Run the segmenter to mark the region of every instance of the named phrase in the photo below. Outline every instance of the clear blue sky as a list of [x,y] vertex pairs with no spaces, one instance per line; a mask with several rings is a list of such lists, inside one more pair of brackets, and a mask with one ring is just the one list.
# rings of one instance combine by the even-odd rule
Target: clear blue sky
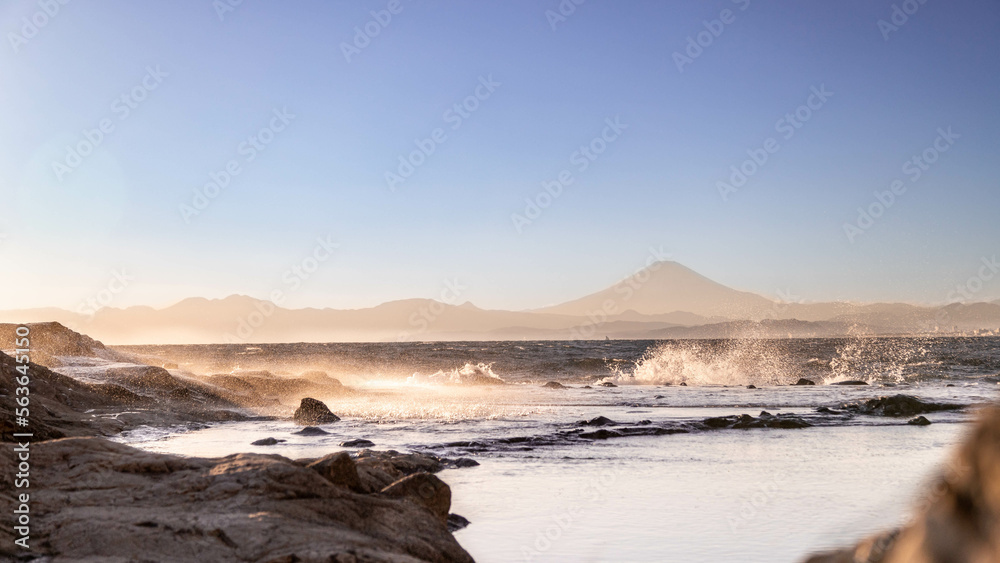
[[[607,286],[645,264],[651,246],[716,281],[773,297],[779,289],[810,301],[839,299],[937,302],[978,272],[982,258],[1000,254],[1000,3],[929,0],[886,38],[877,21],[890,20],[896,0],[824,2],[731,1],[681,2],[588,0],[553,28],[545,11],[559,12],[558,0],[483,2],[400,1],[401,10],[347,62],[342,49],[389,2],[247,1],[220,16],[210,0],[74,2],[45,18],[37,2],[6,2],[0,10],[0,108],[0,252],[3,281],[0,309],[49,305],[71,308],[109,286],[116,268],[134,278],[111,305],[167,305],[186,296],[267,295],[273,288],[291,288],[282,273],[312,254],[318,237],[329,235],[341,246],[287,298],[287,306],[363,307],[398,298],[439,296],[449,278],[466,287],[460,296],[484,307],[523,309],[557,303]],[[178,209],[233,159],[241,168],[227,188],[188,223]],[[566,169],[574,181],[519,234],[510,217]],[[888,210],[851,243],[843,228],[898,178],[907,187]],[[736,193],[723,200],[716,185],[772,137],[779,147]],[[388,188],[385,174],[439,127],[444,138],[395,192]],[[115,127],[79,166],[59,178],[53,164],[104,120]],[[726,9],[732,12],[717,37],[679,72],[674,55]],[[571,155],[600,135],[609,117],[628,126],[583,172]],[[901,167],[934,144],[939,127],[960,135],[915,182]],[[833,93],[788,140],[776,127],[779,120],[808,101],[813,86]],[[498,84],[461,123],[448,111],[490,77]],[[240,144],[271,123],[283,127],[251,162]],[[1000,298],[999,276],[983,283],[982,297]],[[142,99],[125,113],[120,97],[136,89]],[[271,116],[282,109],[295,116],[287,125]],[[34,34],[23,18],[46,22]]]

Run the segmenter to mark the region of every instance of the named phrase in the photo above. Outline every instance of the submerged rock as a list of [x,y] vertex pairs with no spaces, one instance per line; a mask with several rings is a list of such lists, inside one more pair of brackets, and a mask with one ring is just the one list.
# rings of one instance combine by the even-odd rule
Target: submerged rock
[[342,442],[339,445],[343,447],[361,447],[365,448],[375,446],[374,442],[366,439],[355,439]]
[[312,426],[308,426],[300,430],[291,434],[306,436],[314,436],[327,435],[330,433],[325,431],[320,428]]
[[600,429],[592,432],[586,432],[578,434],[582,438],[595,440],[600,438],[601,440],[610,438],[623,436],[623,434],[616,431],[604,429]]
[[612,382],[608,381],[605,381],[597,384],[600,386],[605,387],[617,387],[617,385]]
[[302,398],[300,405],[293,415],[293,419],[298,423],[306,425],[325,424],[339,421],[341,419],[329,410],[325,404],[318,400],[310,398]]
[[286,440],[281,440],[271,437],[260,439],[250,443],[251,445],[260,446],[268,446],[275,445],[282,442]]
[[549,381],[541,386],[545,388],[556,389],[566,389],[567,387],[559,382],[553,381]]
[[800,378],[794,385],[798,386],[807,385],[814,385],[817,384],[813,381],[809,379],[804,378]]
[[447,526],[449,532],[454,532],[463,529],[468,526],[471,522],[464,517],[453,513],[448,515]]
[[781,414],[776,416],[762,410],[760,418],[746,414],[707,418],[702,421],[703,428],[708,430],[717,429],[739,429],[762,428],[796,429],[813,426],[799,417]]
[[929,425],[932,423],[928,419],[923,416],[918,416],[906,422],[908,425],[923,426]]
[[869,385],[867,382],[858,380],[848,380],[832,383],[830,385],[847,386],[865,386]]
[[455,467],[462,468],[473,467],[478,466],[481,464],[474,459],[468,458],[459,458],[454,461]]
[[901,394],[897,395],[874,398],[858,403],[851,403],[843,405],[842,409],[861,414],[876,416],[903,417],[942,411],[963,409],[963,405],[946,403],[936,403],[925,401],[909,395]]
[[746,386],[747,389],[757,389],[757,387],[755,385],[751,384]]

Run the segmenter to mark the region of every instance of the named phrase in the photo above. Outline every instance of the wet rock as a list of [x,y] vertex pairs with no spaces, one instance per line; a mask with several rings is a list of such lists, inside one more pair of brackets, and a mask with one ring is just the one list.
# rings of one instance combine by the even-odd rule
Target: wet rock
[[839,412],[829,408],[825,406],[821,406],[816,408],[817,413],[830,414],[840,414]]
[[459,458],[454,461],[455,467],[460,468],[465,468],[478,466],[481,464],[474,459],[468,458]]
[[582,438],[594,440],[601,440],[610,438],[623,436],[623,434],[616,431],[604,429],[601,429],[596,431],[580,433],[579,436]]
[[323,402],[310,398],[302,398],[300,405],[293,415],[293,419],[300,424],[307,425],[325,424],[339,421],[341,419],[329,410],[329,409]]
[[923,426],[929,425],[932,423],[928,419],[923,416],[918,416],[906,422],[908,425]]
[[350,456],[347,452],[339,452],[334,454],[330,454],[306,465],[315,471],[328,481],[338,486],[360,492],[364,492],[355,461]]
[[656,395],[655,394],[654,399],[661,399],[666,397],[662,395],[661,395]]
[[867,382],[858,380],[848,380],[832,383],[830,385],[847,386],[865,386],[869,385]]
[[365,439],[355,439],[342,442],[339,445],[343,447],[357,447],[366,448],[371,447],[375,445],[372,441]]
[[807,385],[815,385],[815,382],[809,379],[804,378],[800,378],[794,385],[798,386]]
[[644,419],[639,421],[635,424],[638,426],[642,426],[651,425],[652,421],[648,419]]
[[757,387],[755,385],[751,384],[746,386],[747,389],[757,389]]
[[581,421],[577,424],[583,425],[592,426],[602,426],[618,424],[616,422],[606,417],[602,416],[599,416],[586,421]]
[[612,382],[608,381],[603,382],[597,384],[600,386],[605,387],[617,387],[617,385]]
[[568,387],[558,382],[554,381],[550,381],[541,386],[545,388],[556,389],[565,389]]
[[448,515],[447,526],[449,532],[454,532],[463,529],[468,526],[471,522],[464,517],[453,513]]
[[325,431],[320,428],[312,426],[307,426],[301,430],[291,433],[295,435],[310,436],[316,436],[327,435],[330,433]]
[[[31,559],[42,561],[205,561],[229,563],[284,561],[304,563],[334,561],[426,561],[472,563],[472,559],[447,530],[441,508],[451,497],[444,483],[429,481],[430,499],[422,505],[410,496],[360,494],[335,484],[310,467],[278,455],[240,454],[213,459],[182,457],[147,452],[99,438],[72,438],[31,443],[31,486],[41,496],[31,499]],[[10,525],[0,527],[0,561],[22,560],[25,552],[14,546]],[[0,497],[9,497],[16,469],[13,456],[0,456]],[[10,502],[0,501],[0,506],[9,512]],[[416,486],[417,499],[423,487]]]
[[687,383],[686,382],[682,382],[678,385],[681,386],[687,386]]
[[447,524],[451,501],[451,492],[449,486],[432,474],[420,472],[403,478],[389,485],[379,492],[384,496],[409,500],[427,509],[443,523]]
[[772,417],[774,416],[770,413],[762,410],[758,416],[762,418],[767,417]]
[[921,400],[913,396],[900,394],[891,396],[885,396],[869,399],[863,402],[846,404],[841,408],[855,413],[876,416],[905,417],[934,412],[963,409],[963,405],[944,403],[935,403]]
[[284,440],[280,440],[272,437],[268,437],[263,439],[257,440],[251,443],[251,445],[260,446],[271,446],[286,441]]
[[799,417],[791,415],[781,415],[775,416],[763,411],[760,417],[754,417],[748,414],[734,415],[704,419],[701,423],[704,429],[740,429],[763,428],[792,429],[804,428],[813,426]]
[[589,385],[586,385],[581,388],[585,389],[591,389],[593,388]]

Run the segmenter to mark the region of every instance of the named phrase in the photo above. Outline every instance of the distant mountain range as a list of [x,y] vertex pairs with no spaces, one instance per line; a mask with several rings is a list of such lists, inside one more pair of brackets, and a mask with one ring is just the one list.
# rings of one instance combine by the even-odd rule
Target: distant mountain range
[[562,304],[531,311],[484,310],[469,303],[454,305],[427,299],[407,299],[362,309],[285,309],[262,300],[236,295],[221,299],[190,298],[163,309],[140,306],[124,308],[104,308],[91,315],[50,308],[0,312],[0,321],[13,323],[54,321],[110,344],[146,344],[167,343],[388,341],[634,338],[641,339],[758,337],[765,338],[908,334],[1000,333],[1000,301],[930,307],[895,303],[856,304],[840,302],[804,304],[773,301],[758,295],[725,287],[675,262],[658,262],[608,288]]

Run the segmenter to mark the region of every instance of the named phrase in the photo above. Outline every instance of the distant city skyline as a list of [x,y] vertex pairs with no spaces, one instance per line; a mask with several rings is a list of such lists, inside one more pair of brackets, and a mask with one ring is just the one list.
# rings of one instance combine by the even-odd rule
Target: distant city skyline
[[416,0],[286,4],[196,0],[136,4],[115,0],[94,5],[55,1],[10,3],[0,8],[0,64],[6,78],[0,88],[0,198],[1,310],[49,306],[73,310],[97,295],[111,295],[109,306],[168,306],[188,297],[268,296],[282,290],[286,307],[363,308],[402,298],[436,298],[446,290],[483,308],[523,310],[553,305],[606,288],[649,263],[650,257],[678,262],[719,283],[776,300],[937,303],[999,299],[1000,180],[1000,36],[1000,5],[982,0],[948,4],[890,1],[785,5],[761,0],[721,0],[705,3],[563,1],[447,4]]

